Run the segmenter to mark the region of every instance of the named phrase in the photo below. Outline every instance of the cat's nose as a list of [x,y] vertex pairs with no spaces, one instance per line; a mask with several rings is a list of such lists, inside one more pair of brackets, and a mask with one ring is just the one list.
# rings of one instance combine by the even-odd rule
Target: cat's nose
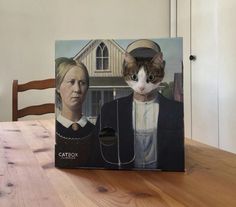
[[139,87],[139,90],[142,91],[146,88],[143,87]]

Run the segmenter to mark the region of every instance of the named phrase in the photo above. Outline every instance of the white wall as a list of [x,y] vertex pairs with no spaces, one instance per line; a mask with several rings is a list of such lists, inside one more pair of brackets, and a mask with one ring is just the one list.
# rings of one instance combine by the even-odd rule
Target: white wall
[[235,47],[236,29],[235,25],[236,15],[235,11],[236,7],[236,0],[231,0],[223,1],[225,0],[220,0],[217,6],[218,10],[218,16],[217,20],[218,28],[218,49],[219,77],[219,115],[219,147],[225,150],[230,151],[236,153],[236,118],[235,114],[236,102],[236,85],[235,87],[236,79],[236,51]]
[[[166,37],[170,35],[170,23],[169,12],[170,6],[168,0],[102,0],[37,0],[0,0],[0,57],[1,61],[0,74],[0,121],[7,121],[11,120],[11,85],[13,79],[18,79],[21,83],[35,79],[42,79],[50,77],[54,77],[54,40],[71,39],[115,38],[145,38]],[[46,96],[38,96],[34,93],[29,97],[24,96],[20,106],[25,105],[27,101],[37,103],[41,100],[54,100],[53,91],[49,91]]]
[[197,57],[196,61],[191,61],[191,67],[192,111],[192,138],[196,140],[213,146],[218,147],[219,138],[218,135],[219,124],[218,117],[218,99],[219,95],[218,90],[218,73],[219,69],[218,64],[218,52],[219,48],[218,43],[218,24],[217,19],[218,13],[217,9],[218,1],[212,0],[208,0],[208,7],[205,0],[192,0],[191,11],[191,53]]
[[[236,0],[210,0],[206,2],[205,0],[177,0],[177,35],[184,37],[184,53],[186,57],[192,54],[197,56],[197,59],[190,64],[184,74],[187,79],[189,84],[185,86],[185,95],[190,94],[187,101],[185,100],[185,106],[190,107],[191,127],[191,138],[199,141],[231,152],[236,153],[236,116],[234,115],[236,102],[236,89],[235,85],[236,79],[236,55],[235,44],[236,30],[235,23],[236,15],[235,11],[236,7]],[[185,58],[185,66],[189,64],[189,60]]]

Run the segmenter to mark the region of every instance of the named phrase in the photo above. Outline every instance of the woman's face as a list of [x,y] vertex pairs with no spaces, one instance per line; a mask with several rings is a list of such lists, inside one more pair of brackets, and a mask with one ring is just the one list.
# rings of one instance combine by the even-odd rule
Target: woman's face
[[85,74],[83,70],[77,66],[73,66],[67,73],[64,78],[59,89],[59,92],[61,96],[62,104],[62,111],[66,108],[70,110],[74,110],[81,109],[86,96],[86,94],[88,87]]

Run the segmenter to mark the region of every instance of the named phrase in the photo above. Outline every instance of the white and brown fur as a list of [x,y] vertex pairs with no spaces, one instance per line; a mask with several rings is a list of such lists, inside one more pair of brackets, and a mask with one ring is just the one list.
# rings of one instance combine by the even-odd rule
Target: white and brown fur
[[140,58],[134,57],[130,54],[126,52],[124,55],[123,70],[123,75],[127,83],[136,93],[144,95],[149,93],[154,90],[157,89],[164,76],[165,60],[164,62],[162,52],[157,52],[155,56],[152,58]]

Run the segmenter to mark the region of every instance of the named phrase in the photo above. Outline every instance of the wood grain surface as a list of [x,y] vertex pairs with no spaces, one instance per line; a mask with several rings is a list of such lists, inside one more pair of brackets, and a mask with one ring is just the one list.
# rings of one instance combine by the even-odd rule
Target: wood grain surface
[[62,206],[67,207],[93,207],[97,206],[114,207],[130,206],[133,207],[151,206],[160,207],[170,207],[174,206],[179,207],[232,207],[236,206],[236,155],[186,139],[186,173],[177,172],[133,171],[103,170],[69,169],[58,169],[54,167],[55,122],[52,120],[42,120],[38,121],[0,122],[0,207],[32,207],[36,206],[51,207],[58,207]]

